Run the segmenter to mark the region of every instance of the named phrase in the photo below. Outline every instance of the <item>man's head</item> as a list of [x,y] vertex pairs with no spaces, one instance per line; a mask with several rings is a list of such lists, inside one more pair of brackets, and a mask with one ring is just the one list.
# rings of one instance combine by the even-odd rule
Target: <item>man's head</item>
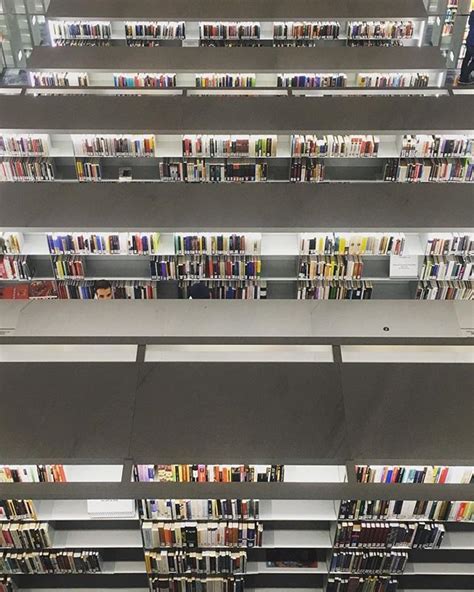
[[112,299],[112,287],[110,282],[106,280],[102,280],[95,282],[95,299],[103,299],[107,300]]

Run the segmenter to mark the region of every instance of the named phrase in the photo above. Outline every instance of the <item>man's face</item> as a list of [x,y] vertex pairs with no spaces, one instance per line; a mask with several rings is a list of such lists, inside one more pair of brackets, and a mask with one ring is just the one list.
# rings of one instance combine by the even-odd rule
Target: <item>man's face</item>
[[112,299],[112,290],[109,286],[109,288],[100,288],[96,290],[96,293],[97,299]]

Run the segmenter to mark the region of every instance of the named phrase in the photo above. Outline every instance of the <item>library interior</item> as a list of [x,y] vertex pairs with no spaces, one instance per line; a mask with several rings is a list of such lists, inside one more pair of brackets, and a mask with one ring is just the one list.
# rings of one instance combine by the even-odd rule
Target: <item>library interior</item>
[[474,0],[0,0],[0,592],[474,592]]

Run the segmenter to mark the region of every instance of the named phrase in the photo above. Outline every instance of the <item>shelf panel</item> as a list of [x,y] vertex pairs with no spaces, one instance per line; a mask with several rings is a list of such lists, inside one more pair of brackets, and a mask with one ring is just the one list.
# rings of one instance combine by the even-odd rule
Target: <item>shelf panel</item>
[[305,72],[364,72],[445,70],[445,62],[438,48],[424,47],[397,47],[388,49],[377,47],[333,47],[297,48],[267,47],[247,48],[243,47],[227,48],[197,47],[179,47],[131,48],[124,46],[98,47],[88,47],[86,51],[80,47],[51,48],[53,47],[35,47],[27,62],[29,70],[55,71],[60,70],[68,71],[131,72],[188,72],[193,74],[203,72],[271,72],[282,73]]
[[[435,133],[464,132],[474,130],[474,113],[471,96],[414,97],[392,96],[372,97],[370,101],[371,109],[367,111],[367,98],[362,96],[333,97],[329,100],[316,100],[312,97],[251,97],[243,101],[240,97],[219,96],[193,97],[167,96],[163,97],[141,96],[138,110],[135,96],[29,96],[15,97],[0,95],[0,129],[60,133],[69,130],[73,133],[150,133],[165,134],[194,133],[251,133],[383,133]],[[387,112],[393,114],[388,120]]]
[[132,5],[126,0],[102,0],[98,3],[94,0],[82,0],[80,4],[72,0],[52,0],[47,11],[47,18],[62,18],[138,20],[142,19],[159,20],[171,20],[182,19],[203,21],[207,19],[216,20],[260,20],[265,21],[287,19],[358,18],[399,18],[404,17],[425,18],[427,13],[422,0],[398,0],[395,6],[391,0],[334,0],[329,4],[324,0],[262,0],[256,3],[252,0],[240,0],[237,4],[217,2],[213,0],[205,0],[197,4],[188,0],[161,0],[158,5],[155,0],[136,0]]
[[166,232],[181,231],[278,231],[376,231],[460,230],[474,228],[474,214],[472,206],[472,184],[455,184],[449,194],[449,208],[446,207],[446,184],[355,183],[321,184],[258,183],[252,184],[227,183],[223,184],[146,183],[134,184],[107,183],[99,184],[68,183],[66,200],[64,186],[60,183],[8,183],[1,187],[0,198],[1,223],[4,229],[18,230],[25,229],[40,231],[71,230],[85,231],[100,228],[104,231],[150,230]]

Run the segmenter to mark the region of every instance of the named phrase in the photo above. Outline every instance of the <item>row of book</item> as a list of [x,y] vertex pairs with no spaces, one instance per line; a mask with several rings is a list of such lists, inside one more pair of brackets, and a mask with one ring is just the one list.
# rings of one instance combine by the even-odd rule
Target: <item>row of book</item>
[[462,470],[462,475],[459,479],[455,479],[454,473],[459,474],[459,470],[452,467],[444,466],[429,466],[419,467],[397,466],[380,466],[356,465],[356,477],[358,482],[363,483],[451,483],[455,482],[466,483],[474,483],[474,467],[467,467]]
[[343,500],[340,507],[339,518],[347,520],[422,520],[467,522],[474,521],[474,502],[458,501],[421,501],[399,500]]
[[202,255],[237,254],[235,255],[256,255],[260,253],[261,247],[261,240],[260,236],[254,237],[247,235],[229,234],[231,235],[187,235],[175,234],[174,239],[174,243],[175,253],[179,255],[191,254]]
[[86,266],[84,258],[70,255],[60,255],[58,256],[54,256],[52,261],[54,274],[57,279],[74,278],[83,279],[86,274]]
[[150,499],[146,500],[138,500],[138,512],[141,519],[160,520],[220,520],[224,519],[241,520],[251,520],[259,518],[259,500],[251,499],[205,499],[199,500]]
[[276,136],[268,137],[242,136],[236,137],[215,136],[202,135],[184,136],[182,140],[183,155],[187,157],[244,157],[248,156],[263,157],[275,157],[277,149],[277,140]]
[[114,74],[114,87],[119,88],[165,88],[176,87],[176,74],[152,74],[139,73],[135,74]]
[[126,38],[139,38],[170,39],[185,39],[185,23],[181,21],[179,22],[143,22],[125,23],[125,32]]
[[5,160],[0,160],[0,182],[17,182],[28,181],[32,182],[47,181],[52,181],[55,179],[54,166],[50,160],[35,158],[29,158],[26,160],[17,160],[13,159]]
[[5,520],[37,520],[37,516],[33,501],[31,500],[11,500],[0,500],[0,521]]
[[298,273],[299,279],[308,279],[312,280],[316,279],[333,280],[360,279],[363,272],[364,263],[360,256],[350,256],[335,255],[331,256],[318,256],[314,257],[308,256],[300,259]]
[[142,522],[142,532],[145,549],[153,549],[164,547],[210,548],[215,547],[241,547],[250,548],[262,546],[263,530],[263,525],[257,522],[246,521],[242,522],[180,522],[176,523],[170,522]]
[[447,261],[445,257],[436,257],[426,257],[421,271],[420,278],[422,280],[436,279],[443,280],[460,280],[465,281],[473,279],[473,264],[470,257],[458,256],[448,256]]
[[277,86],[283,88],[344,88],[347,84],[347,76],[343,74],[279,74],[277,80]]
[[347,552],[343,551],[338,551],[333,553],[330,564],[329,571],[333,573],[341,572],[352,573],[396,574],[402,574],[405,568],[408,560],[408,553],[404,552],[356,551]]
[[247,553],[244,551],[205,551],[197,552],[167,551],[163,550],[159,552],[145,552],[145,563],[147,574],[184,574],[189,573],[207,575],[217,575],[242,574],[246,572],[247,560]]
[[66,482],[67,480],[63,465],[59,465],[30,465],[12,466],[0,465],[0,483],[27,482]]
[[415,523],[369,522],[356,523],[351,522],[338,523],[335,538],[335,547],[351,547],[390,548],[394,547],[415,548],[440,548],[445,533],[444,525],[423,522]]
[[424,88],[428,87],[430,78],[429,74],[421,73],[410,74],[394,73],[375,73],[371,74],[359,74],[357,78],[357,86],[361,88]]
[[458,157],[474,157],[474,138],[466,136],[458,136],[454,137],[434,135],[411,135],[407,134],[403,136],[400,156],[403,158],[409,158]]
[[59,47],[94,47],[98,46],[105,47],[111,45],[109,38],[94,37],[96,38],[55,38],[53,41],[53,45]]
[[48,141],[42,137],[37,137],[20,135],[10,136],[0,135],[0,156],[5,155],[38,156],[46,156],[49,150]]
[[195,82],[195,86],[198,88],[250,88],[256,86],[256,78],[254,74],[225,73],[227,74],[208,74],[196,75]]
[[259,466],[239,465],[229,465],[181,464],[179,465],[134,465],[133,472],[133,480],[141,482],[197,482],[201,483],[210,482],[228,483],[233,482],[284,482],[284,465]]
[[151,135],[140,137],[113,137],[109,136],[103,137],[99,136],[81,137],[73,136],[74,153],[78,156],[118,156],[147,157],[154,156],[155,150],[155,137]]
[[167,257],[152,257],[150,263],[151,279],[199,279],[203,278],[228,279],[256,279],[261,276],[262,260],[252,257],[243,257],[239,259],[231,256],[193,256],[192,260],[182,256],[169,256]]
[[328,135],[321,137],[306,135],[293,135],[291,142],[291,154],[296,157],[309,156],[323,158],[351,158],[374,157],[378,155],[380,140],[377,136],[367,135],[358,136],[352,135]]
[[99,553],[95,551],[81,551],[75,552],[71,551],[55,552],[50,551],[44,552],[30,551],[32,552],[16,552],[0,553],[0,573],[13,574],[52,574],[75,573],[97,573],[102,571],[102,562]]
[[447,159],[439,160],[426,159],[414,161],[393,159],[386,164],[384,172],[384,180],[398,182],[474,182],[474,164],[466,160],[456,160],[452,161]]
[[102,168],[100,163],[83,160],[76,159],[75,164],[77,178],[79,182],[97,182],[102,180]]
[[336,22],[275,22],[273,26],[273,37],[277,40],[322,39],[338,39],[341,29],[340,23]]
[[300,255],[383,255],[392,254],[399,255],[403,254],[405,243],[405,238],[403,234],[397,235],[364,235],[350,234],[346,236],[334,233],[332,234],[323,235],[312,237],[305,237],[300,240]]
[[[249,280],[245,282],[233,281],[226,281],[214,282],[211,284],[207,283],[206,286],[208,289],[210,299],[219,300],[263,300],[267,298],[267,287],[266,283],[261,281],[255,282]],[[191,287],[189,283],[178,284],[178,297],[182,299],[187,299],[191,296],[190,291]]]
[[356,22],[350,22],[348,26],[348,38],[389,39],[408,39],[413,38],[414,32],[414,23],[411,21],[361,21]]
[[436,280],[422,281],[418,284],[415,298],[418,300],[474,300],[474,282],[468,281],[470,282],[454,280],[450,281]]
[[470,235],[464,235],[457,233],[453,233],[447,237],[429,237],[426,244],[425,255],[437,256],[460,255],[465,255],[474,254],[474,236]]
[[377,576],[361,577],[357,576],[343,577],[338,577],[330,576],[327,581],[326,592],[396,592],[398,583],[396,579],[389,577]]
[[123,244],[123,240],[120,234],[101,234],[97,233],[93,234],[73,233],[63,234],[55,233],[46,235],[50,254],[73,254],[77,255],[82,254],[129,254],[150,255],[158,252],[160,241],[160,234],[156,232],[154,233],[126,233],[126,237],[127,245]]
[[15,255],[0,255],[0,279],[19,280],[30,280],[34,275],[35,271],[29,261],[27,256]]
[[327,282],[320,281],[318,282],[309,282],[298,284],[297,296],[297,300],[368,300],[372,298],[373,286],[372,282],[352,281],[339,282],[341,281]]
[[296,159],[292,159],[290,171],[290,182],[307,182],[314,183],[323,182],[325,177],[325,164],[316,161],[310,158],[300,158]]
[[53,38],[73,39],[78,38],[92,38],[109,39],[111,36],[111,25],[107,22],[91,22],[79,21],[75,22],[67,21],[58,21],[50,20],[50,28]]
[[244,592],[244,579],[239,577],[215,578],[183,577],[177,577],[173,578],[154,578],[150,580],[151,592]]
[[259,23],[253,22],[243,23],[245,22],[221,23],[217,22],[213,23],[200,23],[199,30],[200,39],[207,40],[225,40],[254,39],[260,39],[261,27]]
[[47,523],[42,523],[30,522],[25,524],[13,523],[0,524],[0,547],[4,548],[27,549],[34,549],[39,550],[53,546],[52,542],[54,531],[52,527]]
[[200,160],[184,162],[176,161],[170,161],[170,159],[164,159],[159,165],[160,180],[169,181],[198,182],[263,182],[267,180],[268,165],[266,162],[250,163],[241,162],[235,163],[230,162],[222,163],[212,163]]
[[34,87],[68,87],[72,86],[85,87],[89,87],[89,79],[87,73],[52,72],[35,72],[31,74],[31,82]]

